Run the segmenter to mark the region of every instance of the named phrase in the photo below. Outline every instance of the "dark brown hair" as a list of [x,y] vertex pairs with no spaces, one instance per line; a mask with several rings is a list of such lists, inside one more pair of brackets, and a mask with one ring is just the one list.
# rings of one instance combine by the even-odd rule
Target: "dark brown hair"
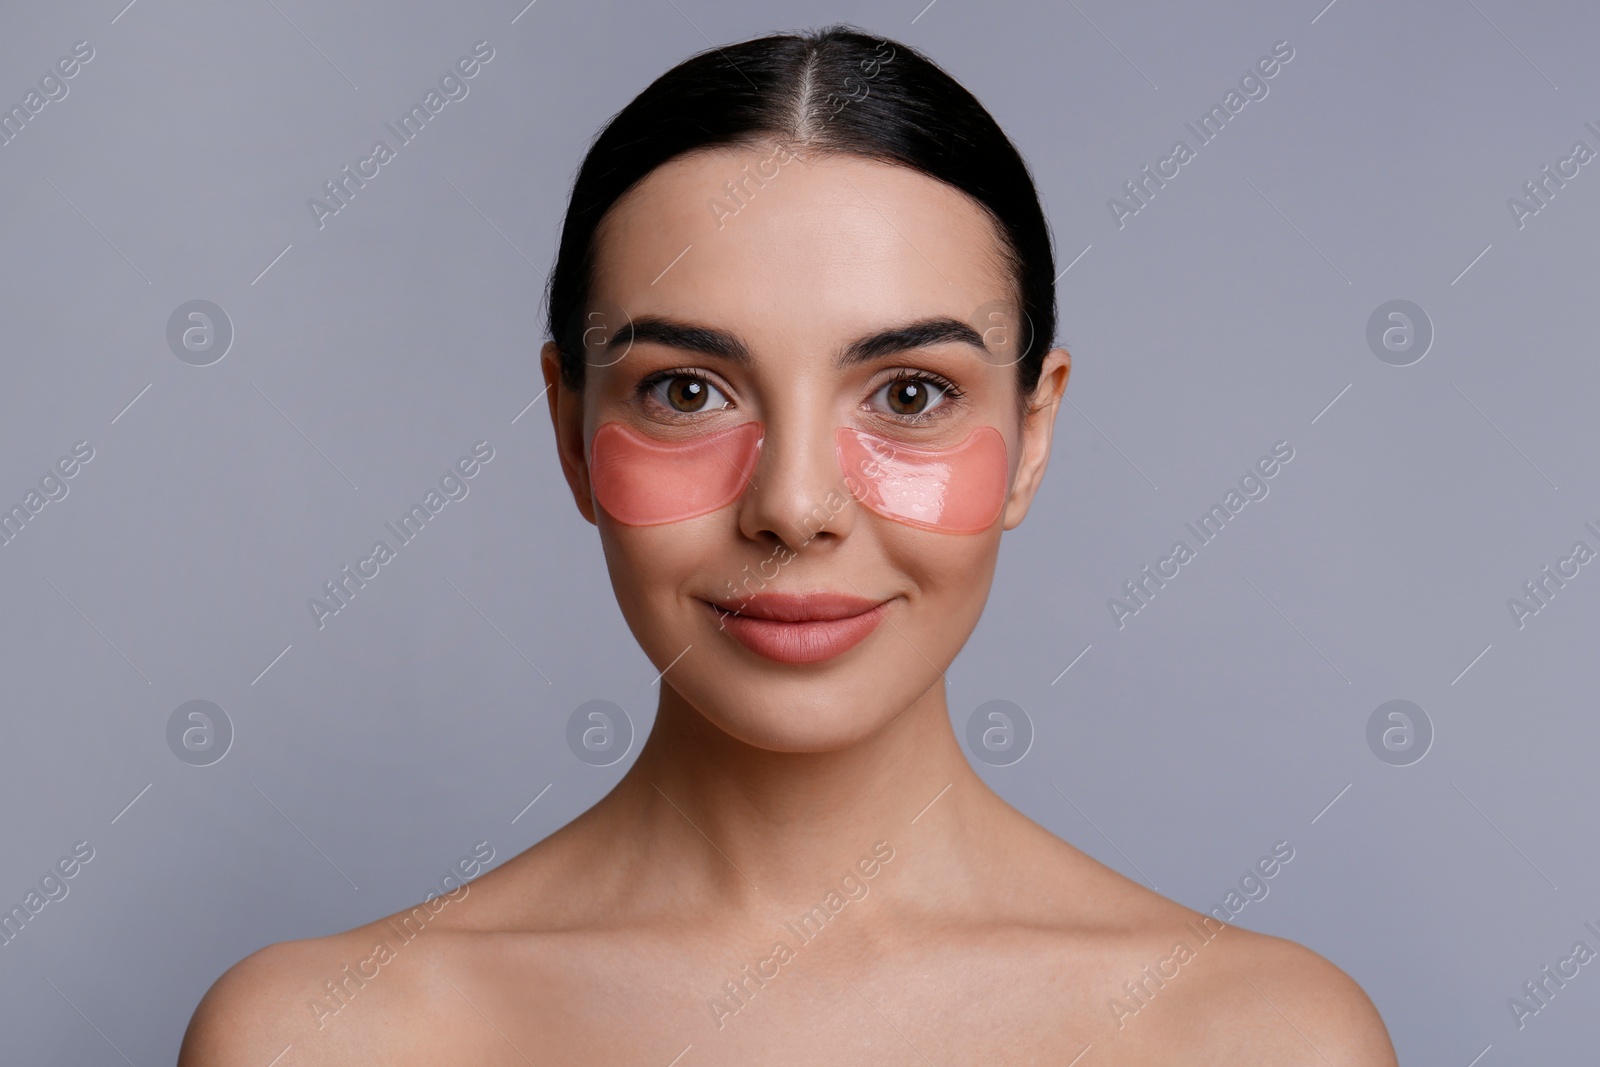
[[548,283],[548,332],[560,349],[563,380],[575,389],[583,387],[583,336],[598,226],[612,205],[659,166],[687,153],[727,146],[756,146],[774,142],[820,151],[855,155],[914,169],[968,194],[998,225],[1028,331],[1017,367],[1021,399],[1032,393],[1053,340],[1055,321],[1055,275],[1050,235],[1029,170],[1019,153],[979,101],[934,62],[906,45],[839,24],[805,34],[775,34],[700,52],[658,77],[608,122],[593,142],[575,178],[555,264]]

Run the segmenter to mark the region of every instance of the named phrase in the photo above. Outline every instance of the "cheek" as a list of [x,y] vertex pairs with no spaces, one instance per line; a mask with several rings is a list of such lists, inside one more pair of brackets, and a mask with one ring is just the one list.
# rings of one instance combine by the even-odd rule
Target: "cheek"
[[860,503],[877,514],[912,527],[946,533],[967,534],[984,532],[1000,515],[1008,489],[1009,467],[1004,438],[994,427],[984,426],[975,429],[960,445],[944,450],[912,449],[879,436],[843,426],[836,431],[837,450],[848,488]]
[[678,592],[687,576],[703,573],[708,558],[715,558],[716,545],[707,543],[726,534],[701,532],[701,525],[720,527],[721,523],[715,518],[704,524],[689,522],[671,525],[639,526],[601,521],[600,537],[612,590],[620,610],[643,647],[656,648],[664,620],[675,616]]
[[684,442],[663,442],[644,437],[619,422],[607,422],[598,429],[590,445],[590,480],[597,502],[615,520],[626,525],[647,526],[678,522],[710,513],[732,503],[743,492],[754,469],[763,432],[762,424],[752,422]]

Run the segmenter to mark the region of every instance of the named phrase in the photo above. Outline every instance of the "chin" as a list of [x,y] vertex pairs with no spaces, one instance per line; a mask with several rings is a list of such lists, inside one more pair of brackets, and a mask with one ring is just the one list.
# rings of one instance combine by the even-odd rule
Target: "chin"
[[[886,726],[911,703],[914,697],[864,691],[854,696],[834,686],[821,686],[806,680],[781,683],[728,684],[729,674],[720,674],[720,681],[708,679],[706,700],[697,699],[697,695],[679,688],[680,695],[710,724],[743,744],[766,751],[792,753],[821,753],[845,750],[866,740]],[[738,706],[726,706],[729,694],[740,694]]]

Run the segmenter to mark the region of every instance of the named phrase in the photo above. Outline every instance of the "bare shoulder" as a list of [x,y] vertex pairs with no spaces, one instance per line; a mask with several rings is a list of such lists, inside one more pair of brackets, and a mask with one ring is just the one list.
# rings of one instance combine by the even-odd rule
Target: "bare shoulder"
[[1069,846],[1040,839],[1030,843],[1029,854],[1046,860],[1036,871],[1054,885],[1074,887],[1069,899],[1042,893],[1064,937],[1061,941],[1085,978],[1077,992],[1077,1003],[1098,1020],[1093,1026],[1119,1062],[1213,1064],[1256,1062],[1311,1067],[1396,1067],[1396,1058],[1386,1027],[1369,997],[1356,981],[1324,956],[1296,942],[1247,930],[1176,903]]
[[1174,1019],[1193,1040],[1196,1036],[1218,1064],[1238,1062],[1242,1053],[1278,1064],[1328,1067],[1395,1067],[1397,1061],[1388,1032],[1374,1004],[1357,982],[1325,957],[1294,941],[1228,926],[1214,939],[1215,950],[1196,971],[1192,995],[1183,998]]
[[[307,1026],[307,1010],[301,1002],[315,997],[316,977],[330,968],[337,970],[338,943],[344,935],[266,945],[233,965],[212,984],[195,1010],[185,1034],[178,1059],[179,1067],[227,1067],[237,1064],[272,1062],[291,1047],[315,1044],[308,1040],[315,1028]],[[314,1052],[309,1061],[317,1062]]]
[[401,918],[428,913],[426,904],[415,909],[335,935],[271,944],[240,960],[216,980],[197,1006],[182,1043],[178,1067],[264,1067],[292,1049],[292,1062],[301,1065],[334,1064],[364,1065],[443,1062],[463,1051],[459,1041],[446,1044],[456,1013],[437,989],[448,991],[439,963],[452,954],[451,942],[465,936],[441,924],[428,936],[418,938],[415,918],[409,928]]

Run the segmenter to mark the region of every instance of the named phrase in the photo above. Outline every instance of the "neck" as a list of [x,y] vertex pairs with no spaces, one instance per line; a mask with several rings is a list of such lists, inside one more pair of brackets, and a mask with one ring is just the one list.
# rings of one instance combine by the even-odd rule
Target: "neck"
[[[825,752],[775,752],[750,745],[717,728],[665,683],[655,725],[639,757],[615,789],[592,811],[619,861],[614,869],[631,883],[656,885],[652,907],[678,900],[695,909],[713,907],[755,914],[800,903],[872,858],[881,841],[899,856],[923,857],[929,870],[948,867],[956,857],[980,857],[1002,803],[972,770],[952,731],[942,683],[935,685],[879,732],[842,749]],[[945,894],[949,888],[901,878],[901,893]]]

